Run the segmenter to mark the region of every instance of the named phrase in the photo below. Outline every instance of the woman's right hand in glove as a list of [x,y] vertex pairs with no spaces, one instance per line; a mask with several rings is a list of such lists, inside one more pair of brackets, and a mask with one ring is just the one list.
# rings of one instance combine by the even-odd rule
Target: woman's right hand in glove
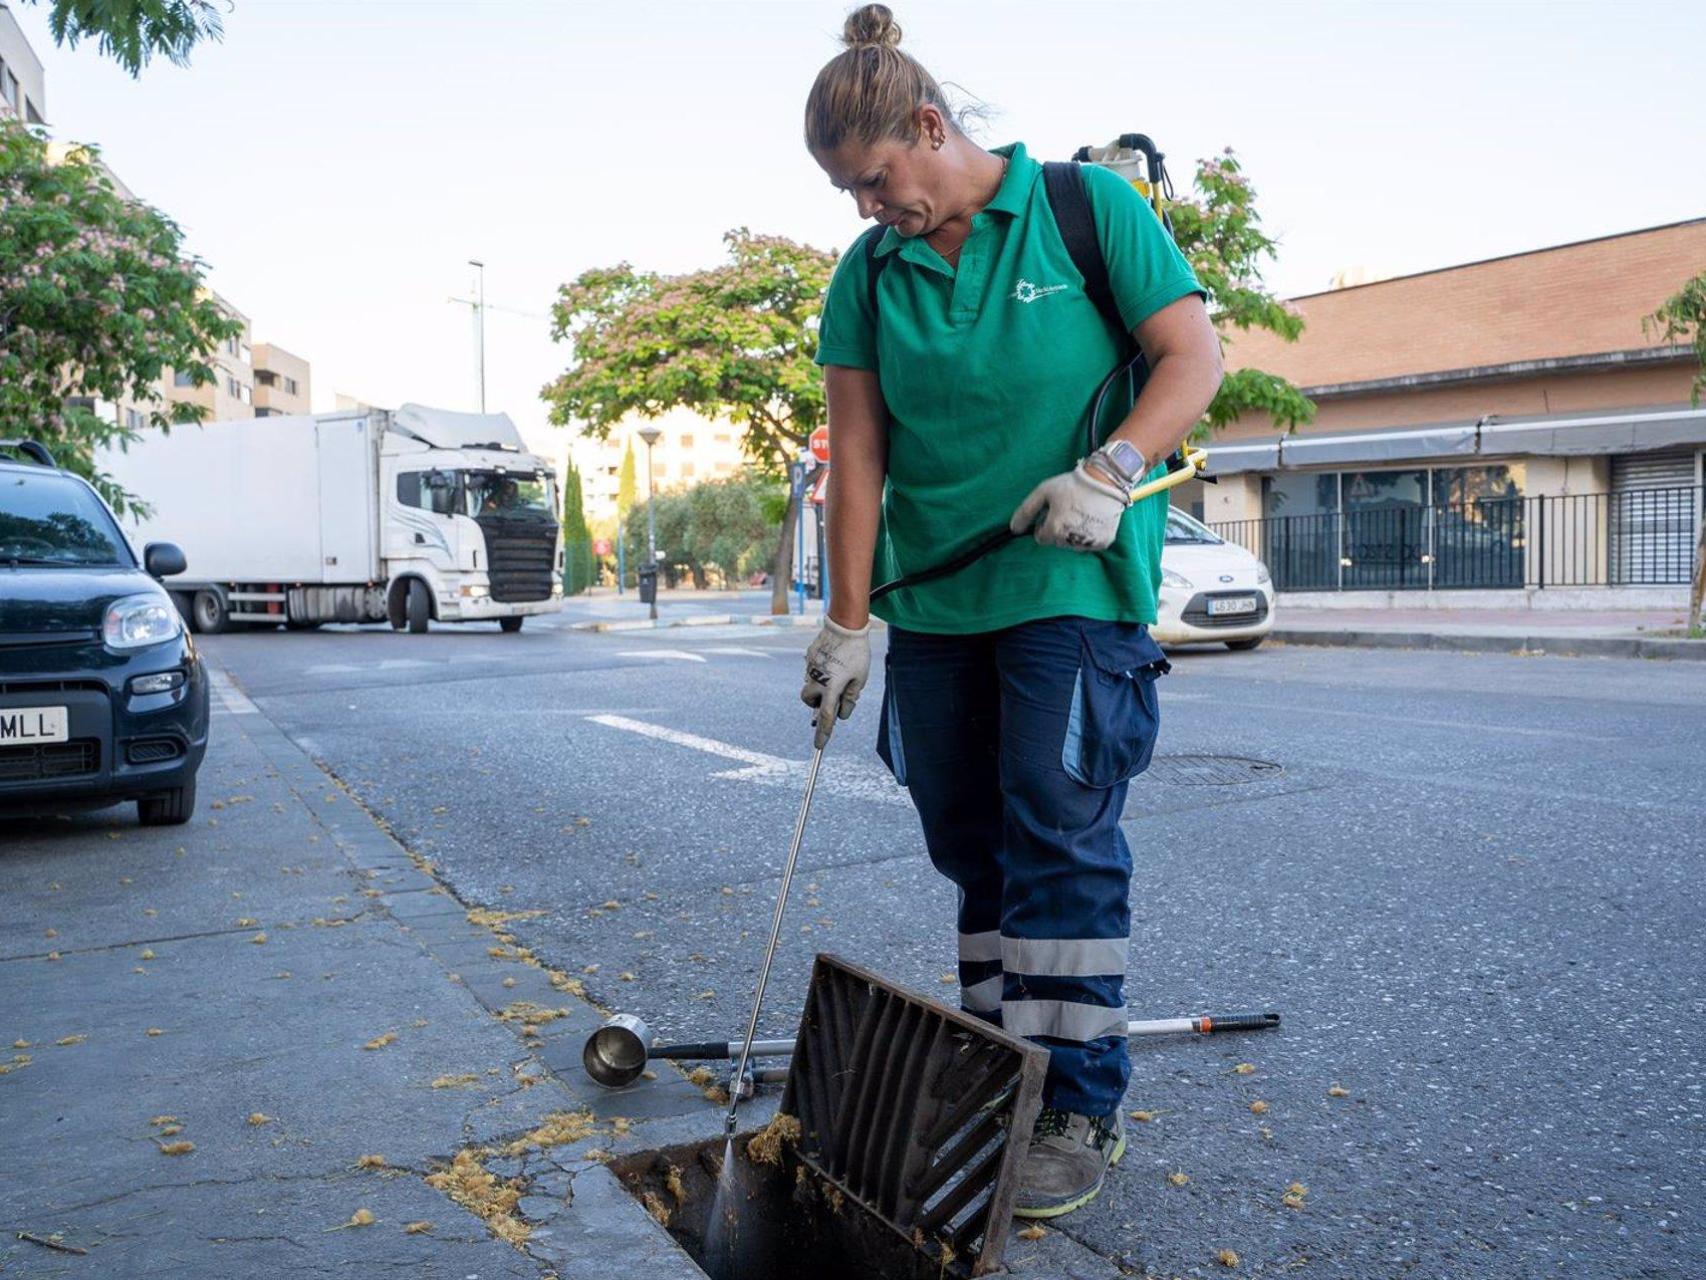
[[870,665],[869,623],[857,630],[844,627],[826,616],[818,634],[808,648],[805,658],[805,682],[801,691],[801,701],[814,709],[814,747],[820,749],[828,743],[836,718],[844,720],[850,717],[868,678]]

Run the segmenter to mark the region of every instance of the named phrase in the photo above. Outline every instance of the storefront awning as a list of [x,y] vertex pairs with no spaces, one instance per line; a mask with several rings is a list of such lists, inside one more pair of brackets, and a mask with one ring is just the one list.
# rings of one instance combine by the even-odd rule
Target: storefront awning
[[1222,444],[1211,438],[1207,444],[1208,458],[1204,474],[1210,477],[1276,469],[1279,464],[1281,437],[1276,436],[1271,438],[1232,441]]
[[1644,452],[1706,443],[1706,409],[1677,408],[1575,416],[1562,414],[1528,417],[1495,417],[1484,420],[1480,430],[1480,452],[1487,455],[1513,455],[1579,456]]
[[1472,455],[1476,452],[1476,423],[1471,421],[1429,427],[1319,436],[1296,435],[1285,438],[1280,449],[1280,465],[1287,468],[1350,463],[1381,463],[1401,461],[1425,461],[1440,457]]

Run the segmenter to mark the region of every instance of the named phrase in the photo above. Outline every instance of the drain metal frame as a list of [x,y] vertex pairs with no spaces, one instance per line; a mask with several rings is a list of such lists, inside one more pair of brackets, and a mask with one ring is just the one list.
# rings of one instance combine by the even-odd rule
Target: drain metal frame
[[970,1014],[945,1007],[836,956],[819,954],[816,960],[781,1108],[802,1123],[797,1156],[821,1178],[914,1246],[944,1245],[942,1270],[953,1276],[981,1276],[1000,1268],[1021,1167],[1040,1105],[1049,1052]]

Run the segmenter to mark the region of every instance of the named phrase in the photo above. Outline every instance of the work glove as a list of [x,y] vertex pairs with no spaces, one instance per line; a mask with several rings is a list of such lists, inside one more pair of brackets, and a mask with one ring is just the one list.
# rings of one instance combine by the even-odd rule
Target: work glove
[[850,717],[868,678],[870,665],[869,624],[858,630],[845,628],[826,616],[819,633],[808,648],[805,659],[805,682],[801,691],[801,701],[814,709],[815,747],[820,749],[827,744],[837,717],[844,720]]
[[1100,551],[1112,544],[1118,532],[1120,520],[1129,504],[1123,490],[1090,474],[1081,460],[1071,472],[1061,473],[1037,485],[1015,511],[1010,522],[1010,530],[1017,535],[1033,530],[1038,544],[1082,551]]

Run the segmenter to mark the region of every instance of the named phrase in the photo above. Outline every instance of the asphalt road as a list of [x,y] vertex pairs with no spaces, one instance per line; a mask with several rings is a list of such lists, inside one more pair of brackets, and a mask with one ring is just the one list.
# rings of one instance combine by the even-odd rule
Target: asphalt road
[[[1124,822],[1137,858],[1129,997],[1135,1016],[1282,1009],[1284,1029],[1246,1037],[1135,1041],[1128,1107],[1160,1114],[1132,1128],[1129,1157],[1096,1204],[1060,1228],[1137,1275],[1219,1274],[1217,1250],[1237,1251],[1240,1275],[1698,1278],[1706,1272],[1699,1220],[1706,1163],[1705,837],[1706,664],[1269,647],[1250,654],[1183,652],[1163,685],[1164,728],[1156,770],[1133,790]],[[665,1037],[730,1038],[740,1034],[810,748],[797,673],[809,630],[732,626],[592,634],[554,619],[512,636],[468,627],[413,637],[378,629],[230,635],[205,644],[265,714],[322,761],[470,902],[543,914],[510,927],[549,964],[583,972],[600,1003],[641,1013]],[[814,951],[834,951],[940,997],[953,966],[952,893],[928,866],[911,806],[874,757],[876,687],[828,753],[761,1032],[790,1036]],[[1183,755],[1234,757],[1273,765],[1207,785]],[[1308,1187],[1297,1208],[1282,1201],[1293,1182]]]

